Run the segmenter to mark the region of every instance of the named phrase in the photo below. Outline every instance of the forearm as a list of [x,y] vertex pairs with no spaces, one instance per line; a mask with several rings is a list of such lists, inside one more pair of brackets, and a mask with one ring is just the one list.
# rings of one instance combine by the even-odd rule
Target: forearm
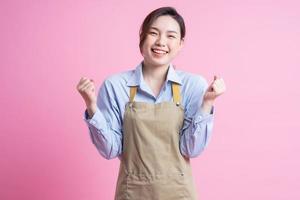
[[120,155],[121,153],[121,145],[120,141],[115,138],[114,137],[113,139],[114,135],[112,132],[107,134],[102,134],[104,133],[94,127],[89,127],[89,131],[92,142],[94,144],[101,156],[108,160],[111,159],[112,159]]
[[122,142],[121,144],[122,137],[121,133],[118,132],[110,128],[110,127],[103,116],[98,109],[97,107],[96,110],[91,119],[88,119],[88,110],[86,110],[85,115],[85,120],[89,129],[90,136],[93,143],[96,147],[98,151],[101,155],[102,156],[107,159],[111,159],[116,157],[120,155],[122,150]]
[[200,109],[201,109],[202,113],[207,114],[211,114],[211,113],[214,103],[213,101],[203,101],[203,102]]
[[[211,137],[213,124],[213,114],[209,114],[205,114],[201,112],[198,112],[198,114],[188,122],[186,119],[186,124],[188,124],[182,131],[182,132],[180,140],[180,148],[183,155],[187,157],[195,157],[201,154],[201,153],[205,148],[208,144],[209,141]],[[213,106],[209,112],[208,113],[212,112],[213,113]]]

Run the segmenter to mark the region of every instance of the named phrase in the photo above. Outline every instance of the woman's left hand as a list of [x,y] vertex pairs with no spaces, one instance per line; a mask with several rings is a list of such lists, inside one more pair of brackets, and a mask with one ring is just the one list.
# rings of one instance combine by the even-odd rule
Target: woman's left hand
[[217,76],[214,76],[214,81],[210,84],[205,93],[203,99],[203,104],[208,104],[213,105],[214,102],[217,97],[224,93],[226,89],[224,81],[222,78],[218,78]]

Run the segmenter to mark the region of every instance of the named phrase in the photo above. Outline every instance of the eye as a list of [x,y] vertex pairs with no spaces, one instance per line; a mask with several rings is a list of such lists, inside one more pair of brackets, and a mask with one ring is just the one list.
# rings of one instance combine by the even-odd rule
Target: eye
[[153,36],[157,35],[157,33],[152,31],[149,32],[150,35],[155,35]]
[[173,35],[170,35],[167,37],[172,38],[177,38]]

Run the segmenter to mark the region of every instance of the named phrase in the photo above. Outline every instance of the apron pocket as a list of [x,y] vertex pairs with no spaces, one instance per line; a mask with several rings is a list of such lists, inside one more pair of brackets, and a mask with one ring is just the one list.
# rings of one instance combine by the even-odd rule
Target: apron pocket
[[185,174],[181,173],[176,173],[176,174],[147,176],[143,175],[129,174],[127,178],[127,194],[128,200],[191,200],[189,192],[188,186]]

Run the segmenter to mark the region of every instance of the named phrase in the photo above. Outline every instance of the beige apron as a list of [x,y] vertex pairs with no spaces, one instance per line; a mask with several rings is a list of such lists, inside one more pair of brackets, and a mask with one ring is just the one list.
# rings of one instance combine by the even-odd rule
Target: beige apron
[[179,143],[180,129],[182,128],[184,117],[184,112],[183,108],[180,104],[181,99],[180,94],[180,89],[178,84],[172,83],[173,98],[174,102],[164,102],[156,104],[141,102],[133,102],[137,90],[137,86],[130,88],[130,101],[126,104],[126,108],[124,116],[123,130],[124,132],[123,149],[116,188],[115,200],[196,200],[196,192],[192,175],[190,160],[182,156],[179,147]]

